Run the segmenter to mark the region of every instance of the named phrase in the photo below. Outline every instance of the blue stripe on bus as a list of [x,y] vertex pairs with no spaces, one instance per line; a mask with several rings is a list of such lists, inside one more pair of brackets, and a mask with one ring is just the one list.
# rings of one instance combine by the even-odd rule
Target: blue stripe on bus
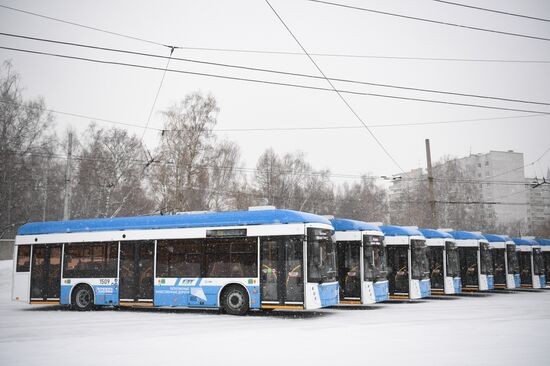
[[461,278],[453,278],[454,293],[457,294],[461,293],[462,291],[462,285]]
[[389,300],[389,282],[387,281],[378,281],[373,284],[375,299],[376,302],[380,302],[384,301]]
[[337,281],[336,283],[322,284],[318,285],[319,294],[320,298],[321,306],[323,307],[335,305],[339,304],[339,285]]
[[431,296],[431,281],[428,279],[424,279],[426,280],[421,280],[419,281],[420,289],[420,297],[423,298],[430,296]]

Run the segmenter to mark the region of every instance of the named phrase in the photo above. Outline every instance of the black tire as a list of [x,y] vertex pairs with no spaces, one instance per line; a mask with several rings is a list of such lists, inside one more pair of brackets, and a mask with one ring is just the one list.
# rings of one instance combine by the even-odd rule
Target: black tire
[[242,286],[238,285],[231,285],[224,289],[221,298],[221,307],[223,312],[230,315],[244,315],[248,312],[249,308],[249,299],[247,291]]
[[88,285],[79,285],[72,291],[72,298],[71,305],[73,309],[80,311],[88,311],[94,309],[94,294],[92,288]]

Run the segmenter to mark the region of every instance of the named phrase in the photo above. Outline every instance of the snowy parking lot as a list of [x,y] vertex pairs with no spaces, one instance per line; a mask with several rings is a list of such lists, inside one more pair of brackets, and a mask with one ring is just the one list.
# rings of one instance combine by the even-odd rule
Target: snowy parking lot
[[311,365],[500,365],[550,365],[550,291],[504,293],[431,299],[415,303],[386,303],[365,308],[326,309],[311,313],[294,312],[254,313],[244,317],[221,315],[215,311],[154,309],[124,310],[105,309],[84,313],[66,310],[58,306],[34,306],[10,302],[11,261],[0,261],[0,365],[62,365],[67,364],[90,365],[110,364],[125,365],[281,365],[297,363]]

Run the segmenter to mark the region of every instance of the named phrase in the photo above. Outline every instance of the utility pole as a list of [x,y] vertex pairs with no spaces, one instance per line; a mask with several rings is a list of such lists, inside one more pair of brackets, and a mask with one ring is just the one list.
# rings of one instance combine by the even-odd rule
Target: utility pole
[[68,142],[67,161],[65,175],[65,190],[64,203],[63,220],[70,220],[71,191],[71,178],[72,146],[72,142],[73,136],[72,132],[68,132]]
[[430,199],[431,219],[431,223],[433,229],[437,228],[437,222],[435,202],[434,182],[432,166],[431,158],[430,141],[429,139],[425,139],[426,155],[427,162],[428,180],[428,184]]

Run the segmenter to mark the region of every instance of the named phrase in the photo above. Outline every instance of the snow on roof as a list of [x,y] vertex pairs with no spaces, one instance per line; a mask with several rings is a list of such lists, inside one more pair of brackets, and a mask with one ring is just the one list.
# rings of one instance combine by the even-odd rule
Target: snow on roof
[[380,228],[385,235],[386,236],[423,236],[421,232],[418,230],[410,228],[398,226],[384,225],[386,226],[380,226]]
[[440,231],[441,230],[429,229],[425,228],[423,229],[419,229],[423,236],[429,239],[438,238],[453,238],[451,235],[446,232]]
[[313,214],[289,210],[274,209],[274,210],[223,212],[177,215],[146,216],[111,218],[91,219],[28,223],[19,228],[18,235],[32,235],[62,233],[107,231],[156,229],[187,228],[229,226],[238,226],[272,224],[305,223],[318,223],[331,225],[330,221],[323,217]]
[[451,232],[447,232],[454,238],[460,240],[485,240],[486,238],[482,235],[478,233],[473,232],[461,231],[449,231]]
[[512,238],[512,239],[516,245],[539,245],[539,243],[533,239],[523,238]]
[[329,220],[336,231],[381,231],[380,227],[361,221],[354,220],[348,219],[334,218]]
[[483,234],[484,237],[490,242],[505,242],[513,240],[509,237],[505,235],[489,234]]

